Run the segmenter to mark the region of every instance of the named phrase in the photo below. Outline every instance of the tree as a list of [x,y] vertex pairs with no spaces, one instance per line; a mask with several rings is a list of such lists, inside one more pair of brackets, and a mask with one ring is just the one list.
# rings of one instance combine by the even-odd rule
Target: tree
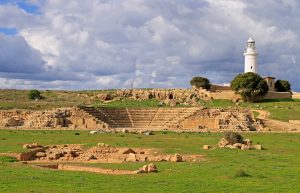
[[201,77],[194,77],[190,82],[191,86],[193,86],[197,88],[203,87],[201,88],[206,89],[208,89],[206,90],[210,89],[211,85],[209,80],[207,78]]
[[256,74],[252,72],[247,72],[249,73],[245,73],[237,75],[231,82],[231,88],[237,93],[241,95],[244,101],[248,101],[253,102],[259,99],[267,94],[269,89],[266,81],[257,74]]
[[291,90],[291,83],[290,85],[289,81],[285,80],[277,80],[275,83],[275,87],[276,91],[281,92],[290,92]]
[[42,98],[39,91],[37,90],[30,90],[28,95],[29,99],[33,100],[37,99],[41,99]]

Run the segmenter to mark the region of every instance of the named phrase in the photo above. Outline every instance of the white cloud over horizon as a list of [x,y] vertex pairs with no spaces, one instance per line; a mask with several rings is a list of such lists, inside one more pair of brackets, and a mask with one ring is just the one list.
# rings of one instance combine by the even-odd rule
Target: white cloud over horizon
[[243,72],[244,59],[243,54],[245,43],[249,36],[254,36],[257,42],[257,49],[259,53],[259,71],[262,76],[274,76],[280,79],[286,79],[290,81],[294,89],[299,90],[300,68],[298,63],[300,56],[299,36],[300,32],[300,2],[293,0],[255,0],[251,1],[241,0],[196,0],[178,1],[140,0],[91,0],[87,1],[73,0],[28,0],[28,3],[38,6],[38,13],[31,13],[21,7],[14,0],[0,5],[0,28],[17,28],[17,34],[13,35],[0,33],[0,88],[77,89],[99,89],[139,87],[188,87],[190,79],[194,76],[206,76],[214,83],[228,83],[238,73]]

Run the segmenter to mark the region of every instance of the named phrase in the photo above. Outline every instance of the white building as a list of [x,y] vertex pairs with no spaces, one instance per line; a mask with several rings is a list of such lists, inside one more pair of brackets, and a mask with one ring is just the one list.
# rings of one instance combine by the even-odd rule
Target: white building
[[258,55],[256,51],[255,42],[253,38],[251,37],[247,40],[246,49],[244,53],[245,59],[245,69],[244,71],[245,73],[250,72],[258,73],[257,64],[257,55]]

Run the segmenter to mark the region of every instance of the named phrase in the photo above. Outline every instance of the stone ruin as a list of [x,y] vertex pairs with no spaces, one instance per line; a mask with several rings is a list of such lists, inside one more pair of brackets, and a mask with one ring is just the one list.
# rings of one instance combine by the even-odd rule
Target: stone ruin
[[184,129],[189,129],[187,128],[193,129],[198,128],[198,130],[209,131],[259,131],[263,129],[262,125],[258,122],[255,119],[252,112],[250,110],[246,109],[230,108],[225,109],[203,109],[197,112],[193,115],[189,117],[182,121],[180,127]]
[[160,162],[164,161],[177,162],[191,161],[196,162],[202,159],[202,155],[182,155],[178,154],[172,155],[159,153],[153,149],[141,148],[112,147],[109,147],[109,145],[103,145],[99,142],[98,146],[87,149],[83,148],[81,145],[71,144],[60,145],[44,146],[43,146],[36,143],[32,144],[24,144],[23,148],[31,150],[24,153],[18,158],[21,161],[48,162],[85,162],[108,163],[137,162]]
[[95,118],[89,115],[75,107],[76,108],[60,108],[49,110],[36,111],[24,110],[0,110],[0,127],[8,128],[31,129],[85,129],[89,128],[92,129],[99,128],[97,129],[104,128],[108,128],[107,124],[102,122],[98,122]]
[[196,132],[209,131],[224,131],[228,130],[239,131],[246,131],[261,130],[262,126],[257,122],[255,120],[251,111],[251,110],[230,108],[226,109],[209,109],[201,107],[183,108],[154,108],[138,109],[116,108],[73,107],[75,108],[60,108],[51,110],[37,111],[15,110],[4,110],[0,111],[0,127],[5,128],[32,129],[72,129],[103,130],[107,132],[112,131],[120,131],[124,128],[139,130],[161,130],[184,131],[192,131]]
[[259,150],[263,150],[262,145],[258,144],[255,145],[253,144],[251,139],[246,139],[241,142],[233,143],[231,143],[228,141],[223,137],[219,142],[218,145],[219,148],[225,148],[234,149],[249,150],[254,149]]
[[[155,99],[161,101],[160,105],[175,106],[178,104],[193,106],[199,106],[198,100],[211,100],[210,92],[204,89],[126,89],[122,90],[116,90],[104,92],[91,97],[93,100],[97,99],[102,101],[121,100],[125,99],[140,100],[144,100]],[[89,97],[85,94],[81,94],[80,96]]]

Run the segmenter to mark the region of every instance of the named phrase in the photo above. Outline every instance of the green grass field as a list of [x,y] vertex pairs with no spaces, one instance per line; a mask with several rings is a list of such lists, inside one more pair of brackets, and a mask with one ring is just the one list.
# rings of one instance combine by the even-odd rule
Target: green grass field
[[[44,99],[36,101],[28,99],[28,95],[29,91],[23,90],[0,90],[0,109],[21,109],[40,110],[63,107],[69,107],[81,105],[91,105],[97,107],[109,107],[113,108],[117,107],[122,108],[126,107],[131,108],[148,108],[159,107],[159,101],[154,99],[142,101],[128,100],[124,100],[114,101],[107,103],[100,102],[95,96],[98,94],[105,92],[115,92],[112,90],[78,91],[50,91],[52,90],[40,91]],[[300,120],[300,99],[281,99],[279,100],[265,100],[255,103],[241,103],[237,105],[231,101],[227,100],[200,101],[199,104],[211,108],[225,108],[229,107],[246,108],[269,111],[271,114],[270,118],[283,121],[294,120]],[[178,105],[178,107],[182,107],[182,105]]]
[[[192,154],[203,154],[207,160],[200,163],[170,163],[164,162],[156,163],[159,169],[158,173],[134,175],[115,176],[83,172],[61,171],[34,168],[28,165],[19,163],[5,157],[0,158],[0,192],[99,192],[103,193],[152,192],[158,193],[163,192],[185,193],[192,192],[252,192],[289,193],[300,192],[300,134],[259,133],[244,133],[243,137],[250,138],[256,143],[261,143],[266,150],[251,150],[247,151],[223,149],[201,150],[204,144],[216,145],[223,134],[217,133],[176,133],[168,132],[167,134],[159,133],[149,136],[134,134],[103,134],[91,135],[86,131],[79,131],[80,135],[74,135],[75,131],[22,131],[0,130],[0,152],[23,152],[22,144],[36,142],[46,145],[72,143],[81,143],[87,146],[93,146],[100,141],[115,146],[144,147],[160,148],[164,152],[169,153]],[[94,166],[135,170],[143,165],[143,163],[128,163],[124,164],[95,164]],[[236,172],[242,169],[248,174],[244,177],[236,177]]]

